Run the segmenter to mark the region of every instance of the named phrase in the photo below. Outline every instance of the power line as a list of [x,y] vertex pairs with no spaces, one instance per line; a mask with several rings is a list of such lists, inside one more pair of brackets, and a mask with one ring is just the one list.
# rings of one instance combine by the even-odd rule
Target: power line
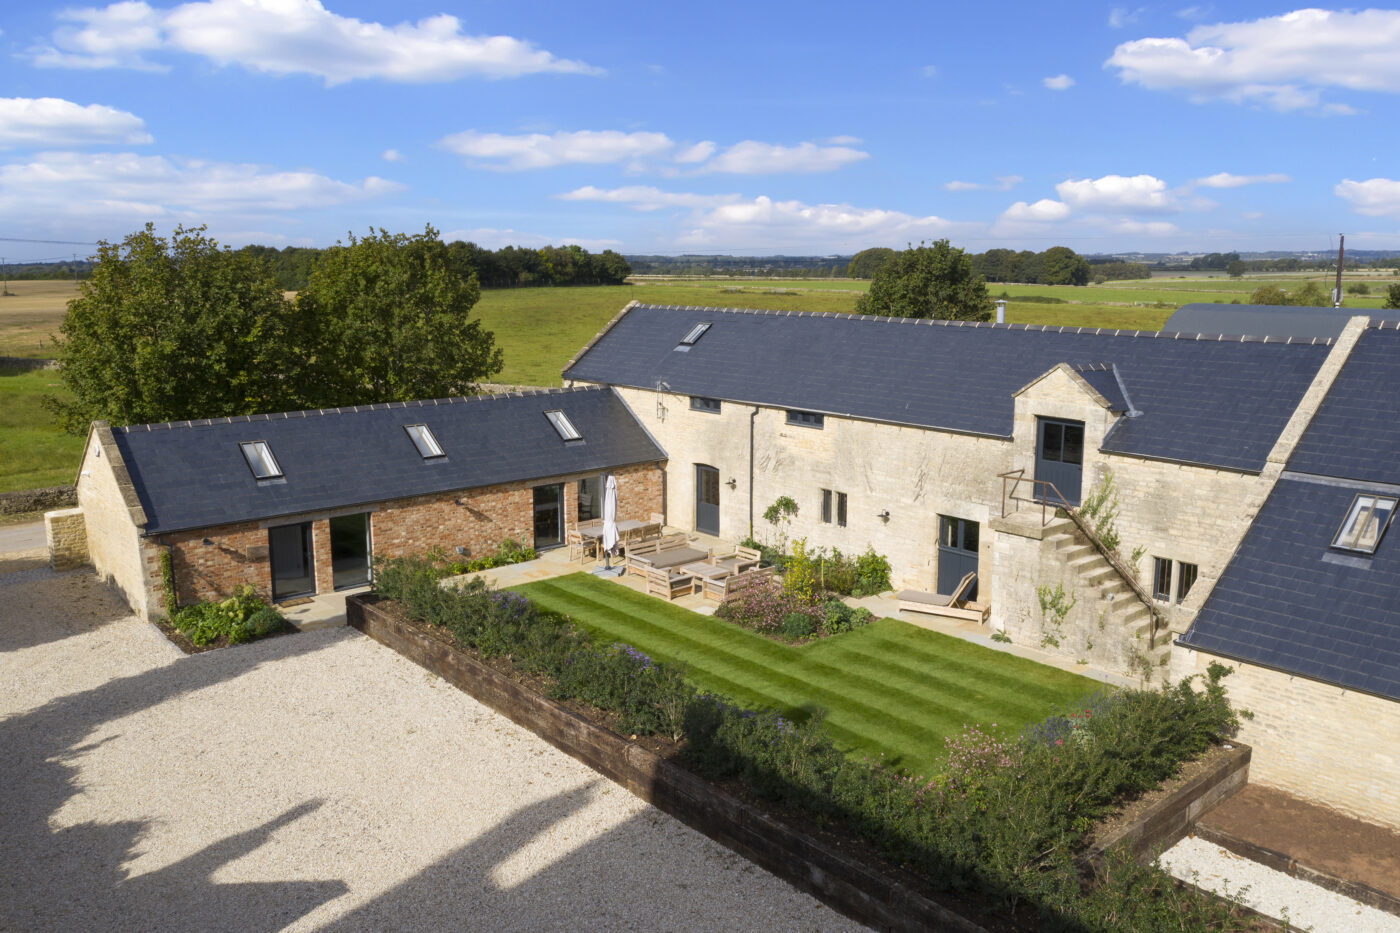
[[77,241],[69,241],[38,239],[0,237],[0,241],[6,242],[27,243],[59,245],[70,245],[93,246],[99,245],[95,242]]

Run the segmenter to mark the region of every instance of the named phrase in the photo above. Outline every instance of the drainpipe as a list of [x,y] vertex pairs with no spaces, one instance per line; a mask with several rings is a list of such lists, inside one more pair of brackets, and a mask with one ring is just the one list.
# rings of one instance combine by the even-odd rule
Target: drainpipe
[[754,448],[755,424],[760,408],[755,404],[750,416],[749,440],[748,511],[748,538],[754,539],[754,487],[755,465]]

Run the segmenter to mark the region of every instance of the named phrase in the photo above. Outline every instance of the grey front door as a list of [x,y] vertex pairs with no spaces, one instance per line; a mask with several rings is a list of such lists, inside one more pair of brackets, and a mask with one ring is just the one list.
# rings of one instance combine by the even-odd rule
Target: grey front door
[[371,554],[369,512],[331,517],[328,524],[331,549],[333,584],[336,589],[358,586],[369,582]]
[[1039,492],[1044,487],[1038,487],[1038,494],[1045,495],[1048,501],[1056,504],[1061,496],[1067,504],[1076,506],[1080,503],[1084,438],[1084,426],[1082,422],[1064,421],[1039,417],[1037,442],[1035,480],[1052,482],[1060,497],[1049,491]]
[[710,466],[696,464],[696,484],[695,529],[702,533],[719,536],[720,481],[718,470]]
[[[939,546],[937,592],[942,595],[950,595],[965,575],[978,570],[979,527],[978,522],[946,516],[939,516]],[[974,580],[962,597],[970,601],[976,598],[978,581]]]
[[314,567],[312,559],[311,523],[306,522],[290,525],[268,528],[272,591],[274,601],[315,592]]

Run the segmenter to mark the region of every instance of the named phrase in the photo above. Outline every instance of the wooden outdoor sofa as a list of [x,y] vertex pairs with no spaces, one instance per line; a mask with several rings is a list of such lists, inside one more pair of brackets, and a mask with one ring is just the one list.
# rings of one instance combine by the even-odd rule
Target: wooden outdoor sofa
[[898,610],[979,622],[985,622],[991,609],[988,604],[969,601],[962,598],[977,577],[974,571],[965,575],[951,594],[943,595],[913,590],[904,590],[896,594]]
[[647,567],[641,571],[645,578],[647,594],[659,596],[671,601],[679,596],[690,595],[694,593],[697,586],[697,578],[689,574],[668,568]]
[[675,533],[634,544],[629,544],[626,549],[627,573],[632,574],[642,574],[651,569],[668,569],[696,561],[709,560],[711,551],[690,547],[685,533]]
[[728,596],[773,579],[773,568],[760,568],[756,567],[719,579],[706,579],[702,582],[704,598],[722,601]]

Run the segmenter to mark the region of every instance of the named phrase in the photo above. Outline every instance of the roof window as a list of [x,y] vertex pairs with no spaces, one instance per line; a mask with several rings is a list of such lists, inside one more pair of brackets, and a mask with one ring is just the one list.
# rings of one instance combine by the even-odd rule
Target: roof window
[[1357,493],[1343,523],[1332,543],[1333,547],[1370,554],[1374,553],[1395,510],[1397,498]]
[[240,442],[240,448],[245,459],[257,480],[280,478],[283,474],[270,448],[269,444],[265,441]]
[[676,351],[684,352],[688,352],[691,347],[696,344],[707,331],[711,327],[711,323],[706,322],[694,325],[686,334],[675,348]]
[[422,458],[427,459],[435,458],[444,456],[444,452],[428,425],[422,424],[404,425],[405,429]]
[[581,435],[563,411],[559,410],[552,410],[544,412],[551,424],[562,439],[566,442],[581,440]]

